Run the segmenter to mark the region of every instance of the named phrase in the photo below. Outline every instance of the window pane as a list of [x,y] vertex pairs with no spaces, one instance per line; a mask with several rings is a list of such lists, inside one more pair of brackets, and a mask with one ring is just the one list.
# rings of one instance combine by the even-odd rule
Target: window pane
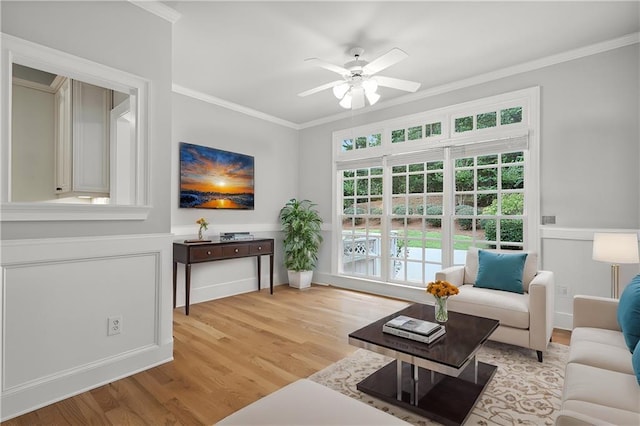
[[417,164],[413,164],[409,165],[409,172],[423,171],[424,169],[425,164],[423,163],[415,163]]
[[343,196],[353,196],[354,194],[354,181],[353,179],[343,180]]
[[392,143],[397,143],[406,141],[405,140],[405,132],[404,128],[399,130],[392,130],[391,135]]
[[352,199],[344,199],[343,202],[343,211],[346,215],[347,213],[347,209],[349,209],[353,206],[354,200]]
[[358,169],[356,172],[357,176],[368,176],[369,172],[369,170],[367,169]]
[[524,193],[509,193],[502,196],[502,215],[522,215],[524,212]]
[[369,190],[368,186],[369,180],[367,179],[358,179],[357,182],[357,191],[356,195],[367,195],[369,194]]
[[410,140],[414,140],[421,139],[422,137],[422,126],[418,126],[416,127],[412,127],[408,129],[408,139]]
[[516,107],[512,108],[505,109],[500,111],[501,121],[501,125],[505,125],[522,122],[522,107]]
[[428,137],[441,134],[441,124],[442,123],[438,122],[436,123],[425,124],[425,137]]
[[407,166],[405,165],[401,165],[403,166],[393,166],[392,169],[392,173],[402,173],[407,171]]
[[492,190],[490,189],[497,190],[497,168],[491,168],[489,169],[478,169],[478,184],[477,189],[480,190]]
[[510,166],[502,168],[502,189],[522,189],[524,186],[524,166],[519,165],[517,166]]
[[500,222],[500,238],[501,242],[523,242],[523,221],[520,219],[501,219]]
[[374,135],[370,135],[368,139],[369,141],[369,147],[373,147],[380,146],[381,144],[381,134],[372,134]]
[[457,170],[455,173],[455,187],[456,191],[472,191],[474,188],[474,170]]
[[436,172],[434,173],[427,173],[427,193],[439,193],[443,192],[443,172]]
[[[497,205],[497,193],[490,193],[486,194],[477,194],[477,206],[478,214],[488,215],[497,213],[495,211],[491,212],[491,210],[487,210],[485,213],[485,209],[493,204]],[[496,209],[497,211],[497,207],[493,207]]]
[[354,150],[353,149],[353,140],[351,139],[346,139],[342,141],[342,152]]
[[438,161],[434,162],[428,162],[427,165],[427,170],[442,170],[443,168],[443,162],[441,161]]
[[383,185],[383,181],[381,177],[377,178],[371,178],[370,185],[371,185],[370,190],[370,194],[373,195],[382,195]]
[[472,167],[474,164],[474,158],[470,157],[472,158],[466,158],[456,159],[455,162],[455,166],[458,167]]
[[498,160],[498,156],[497,154],[495,155],[491,155],[481,156],[477,157],[477,164],[480,165],[484,165],[497,164]]
[[367,138],[365,137],[357,137],[355,143],[355,148],[358,149],[362,149],[367,147]]
[[355,175],[353,170],[346,170],[343,172],[343,176],[346,177],[354,177]]
[[370,174],[373,175],[382,175],[383,173],[383,169],[378,167],[379,168],[371,168],[370,170]]
[[[380,198],[373,198],[372,196],[370,206],[370,214],[373,215],[382,215],[383,211],[382,204],[382,199]],[[379,226],[379,218],[378,221],[377,226]]]
[[468,116],[466,117],[456,118],[455,120],[455,124],[454,128],[456,133],[458,133],[473,130],[473,116]]
[[425,188],[424,187],[424,175],[422,174],[419,174],[415,175],[409,175],[409,193],[423,193]]
[[524,160],[524,153],[522,151],[518,152],[508,153],[502,154],[502,162],[505,163],[523,162]]
[[395,194],[402,194],[406,193],[406,177],[405,175],[401,175],[399,176],[393,176],[392,181],[392,193]]
[[479,114],[477,116],[477,128],[480,129],[494,127],[496,126],[496,120],[497,115],[496,112],[489,112],[491,113],[487,113]]

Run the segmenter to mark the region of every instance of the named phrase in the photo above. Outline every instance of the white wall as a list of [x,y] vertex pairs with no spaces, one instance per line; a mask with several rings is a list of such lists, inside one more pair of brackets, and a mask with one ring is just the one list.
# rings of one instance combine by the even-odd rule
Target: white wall
[[[318,202],[324,221],[331,221],[332,190],[331,185],[331,143],[333,131],[419,112],[534,86],[541,86],[541,215],[556,215],[556,225],[550,227],[566,230],[560,234],[543,233],[541,266],[556,272],[556,287],[567,287],[568,296],[556,295],[556,324],[570,328],[572,294],[609,295],[610,281],[608,265],[592,261],[584,233],[590,236],[597,230],[606,229],[638,230],[640,223],[639,173],[638,160],[640,154],[639,109],[639,45],[635,44],[571,61],[401,105],[302,130],[300,134],[301,169],[306,171],[300,180],[300,197],[309,197]],[[345,281],[331,276],[331,254],[329,244],[324,244],[318,267],[319,277],[323,282],[336,284]],[[638,266],[624,268],[622,280],[629,279],[638,272]],[[593,267],[589,276],[583,273],[587,264]]]
[[[1,222],[2,286],[0,293],[0,339],[2,390],[0,419],[6,419],[134,373],[172,359],[172,320],[170,208],[171,162],[171,24],[128,2],[0,2],[1,32],[139,76],[149,81],[149,113],[148,132],[152,207],[147,220],[119,221]],[[108,316],[123,316],[122,334],[107,337],[107,320]]]
[[[286,271],[282,268],[282,240],[278,218],[279,210],[289,198],[297,197],[300,170],[297,163],[298,153],[298,131],[245,115],[196,99],[173,93],[173,103],[171,185],[171,206],[172,230],[177,241],[196,237],[198,226],[195,221],[204,216],[210,224],[204,235],[216,238],[220,232],[249,231],[256,237],[275,238],[275,284],[287,283]],[[255,156],[255,210],[230,210],[179,208],[179,142],[185,142]],[[257,272],[254,258],[245,258],[196,265],[192,267],[191,303],[223,297],[256,289]],[[184,305],[184,268],[179,264],[177,306]],[[268,281],[268,261],[264,258],[262,273],[263,288]]]

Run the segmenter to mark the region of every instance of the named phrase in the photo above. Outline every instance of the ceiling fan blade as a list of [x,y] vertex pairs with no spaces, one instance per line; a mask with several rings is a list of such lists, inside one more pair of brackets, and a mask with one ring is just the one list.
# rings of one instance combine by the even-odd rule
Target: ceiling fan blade
[[351,75],[350,71],[343,67],[325,61],[317,58],[310,58],[305,60],[305,62],[313,63],[312,64],[326,69],[332,71],[341,75]]
[[353,110],[363,108],[365,105],[365,100],[364,91],[365,90],[360,87],[354,87],[351,92],[352,96],[352,108]]
[[417,82],[389,77],[381,76],[376,76],[372,78],[381,86],[392,88],[409,92],[416,92],[420,88],[421,84]]
[[329,89],[340,84],[344,83],[344,80],[338,80],[313,88],[303,92],[299,93],[298,96],[303,97],[320,92],[321,91]]
[[367,75],[372,75],[393,65],[408,57],[408,54],[402,50],[398,48],[393,48],[393,49],[374,60],[369,63],[363,67],[363,73]]

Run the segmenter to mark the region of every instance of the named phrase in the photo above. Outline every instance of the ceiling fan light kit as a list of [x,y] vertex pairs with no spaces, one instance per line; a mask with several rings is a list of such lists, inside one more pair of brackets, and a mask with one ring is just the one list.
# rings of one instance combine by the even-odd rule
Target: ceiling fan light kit
[[315,58],[307,59],[307,61],[312,62],[318,66],[337,73],[341,75],[343,79],[322,85],[298,94],[303,97],[331,88],[335,97],[340,100],[339,105],[346,109],[359,109],[365,107],[365,97],[370,105],[374,105],[381,97],[377,92],[378,87],[382,86],[410,92],[415,92],[420,87],[420,83],[383,76],[374,76],[377,72],[381,71],[408,57],[406,53],[400,49],[394,48],[371,62],[359,59],[364,51],[362,48],[354,48],[349,52],[355,59],[346,63],[343,67]]

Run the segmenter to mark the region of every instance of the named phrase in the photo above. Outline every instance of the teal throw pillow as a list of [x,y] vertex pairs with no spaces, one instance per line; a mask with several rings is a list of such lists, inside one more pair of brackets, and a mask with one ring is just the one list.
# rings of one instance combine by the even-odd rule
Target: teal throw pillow
[[515,253],[513,254],[481,250],[478,252],[479,264],[477,277],[474,286],[477,287],[499,290],[523,294],[523,274],[527,253]]
[[640,275],[637,275],[625,288],[619,300],[617,312],[617,320],[623,334],[626,343],[630,351],[633,351],[640,339]]
[[640,386],[640,341],[636,346],[634,351],[633,352],[632,361],[633,369],[635,373],[637,380],[637,381]]

